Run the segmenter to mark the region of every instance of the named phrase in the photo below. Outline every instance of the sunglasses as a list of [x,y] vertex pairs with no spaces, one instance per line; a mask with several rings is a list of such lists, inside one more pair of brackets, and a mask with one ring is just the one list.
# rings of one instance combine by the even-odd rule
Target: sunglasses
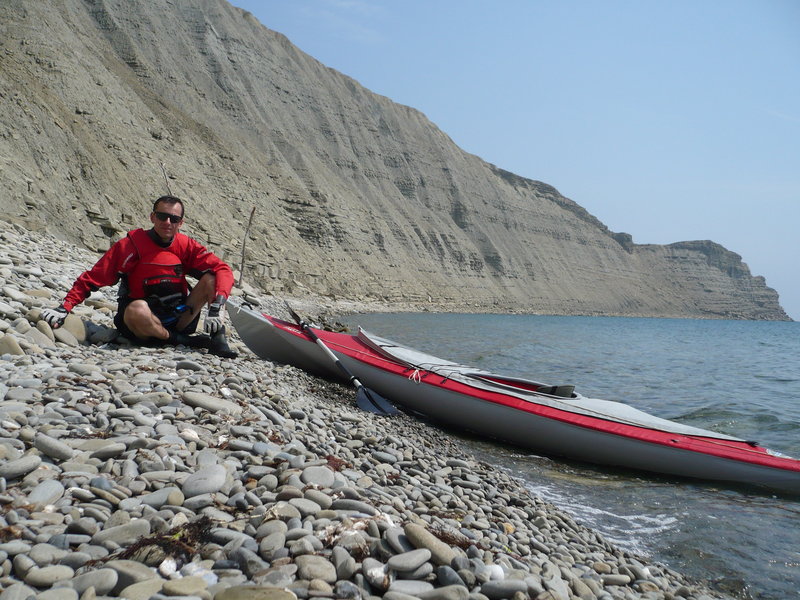
[[168,220],[175,225],[183,220],[183,216],[178,215],[174,215],[169,213],[159,211],[155,211],[153,214],[157,217],[156,218],[163,222]]

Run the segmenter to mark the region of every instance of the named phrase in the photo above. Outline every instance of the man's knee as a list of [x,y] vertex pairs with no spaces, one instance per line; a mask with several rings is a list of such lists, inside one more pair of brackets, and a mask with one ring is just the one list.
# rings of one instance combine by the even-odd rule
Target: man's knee
[[202,275],[197,284],[192,290],[192,294],[193,294],[202,298],[204,302],[211,302],[215,296],[216,286],[216,277],[212,272],[207,272]]
[[133,300],[125,309],[123,319],[124,323],[130,328],[134,330],[149,322],[152,318],[153,314],[149,306],[145,300]]
[[203,274],[197,284],[208,288],[214,289],[216,284],[216,276],[211,272],[207,272]]

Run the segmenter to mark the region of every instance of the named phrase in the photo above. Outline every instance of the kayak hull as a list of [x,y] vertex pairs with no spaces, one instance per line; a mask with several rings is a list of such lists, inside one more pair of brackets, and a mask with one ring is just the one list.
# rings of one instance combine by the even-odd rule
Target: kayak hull
[[[339,359],[363,384],[401,407],[424,415],[445,425],[543,453],[591,463],[709,481],[750,485],[790,494],[800,494],[800,460],[775,456],[765,449],[734,438],[703,436],[653,430],[542,405],[538,401],[547,399],[532,392],[507,394],[500,385],[497,391],[490,388],[479,389],[440,375],[394,362],[377,354],[358,337],[315,330]],[[246,345],[261,358],[298,367],[308,372],[330,378],[341,379],[341,373],[319,347],[295,325],[232,303],[228,309],[232,323]],[[575,396],[574,402],[580,403],[581,397]]]

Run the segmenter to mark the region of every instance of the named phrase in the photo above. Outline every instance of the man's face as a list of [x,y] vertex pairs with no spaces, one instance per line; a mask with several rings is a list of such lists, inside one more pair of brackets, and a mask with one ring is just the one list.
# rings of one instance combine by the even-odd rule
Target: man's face
[[156,233],[162,240],[167,241],[172,240],[183,224],[182,207],[180,203],[169,204],[161,202],[156,206],[156,211],[151,213],[150,219]]

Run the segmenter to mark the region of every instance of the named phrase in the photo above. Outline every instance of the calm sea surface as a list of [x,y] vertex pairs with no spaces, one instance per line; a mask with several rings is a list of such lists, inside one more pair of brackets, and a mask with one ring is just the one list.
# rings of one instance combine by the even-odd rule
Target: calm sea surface
[[[551,383],[573,383],[583,395],[622,401],[658,416],[752,440],[783,453],[800,458],[800,323],[789,323],[663,319],[440,314],[371,314],[345,317],[344,322],[444,358],[506,374],[523,376]],[[718,590],[748,598],[778,600],[800,597],[800,501],[684,480],[669,479],[575,463],[537,455],[521,449],[461,436],[471,452],[481,459],[503,467],[524,481],[532,492],[563,509],[622,548],[647,556],[687,575],[711,581]]]

